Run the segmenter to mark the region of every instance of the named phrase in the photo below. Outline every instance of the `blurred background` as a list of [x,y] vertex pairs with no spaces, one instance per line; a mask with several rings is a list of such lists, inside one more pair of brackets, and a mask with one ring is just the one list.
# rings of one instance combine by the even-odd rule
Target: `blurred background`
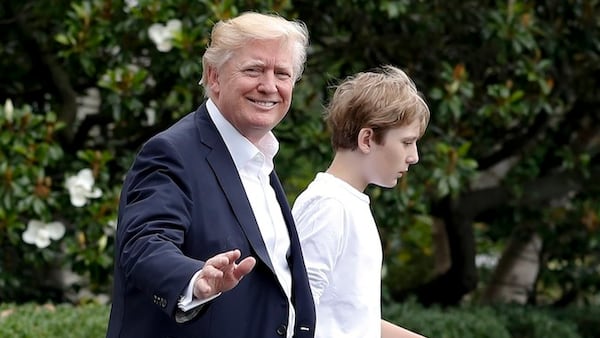
[[[202,70],[201,60],[213,23],[245,11],[276,12],[288,18],[305,21],[310,32],[311,45],[304,75],[295,88],[292,109],[275,131],[282,144],[275,164],[291,203],[319,171],[325,170],[333,155],[321,115],[335,84],[350,74],[390,63],[405,70],[417,85],[431,109],[431,122],[419,145],[421,161],[392,189],[368,188],[384,247],[384,313],[433,337],[471,337],[448,328],[460,321],[475,323],[495,317],[510,305],[506,322],[525,320],[533,308],[574,318],[552,326],[542,320],[530,325],[552,327],[550,333],[573,327],[573,335],[562,333],[556,337],[600,337],[600,148],[600,0],[493,1],[421,0],[208,1],[204,0],[3,0],[0,6],[0,302],[6,310],[20,304],[100,304],[106,312],[109,306],[118,197],[123,177],[141,143],[195,109],[205,100],[199,81]],[[503,337],[535,337],[513,327]],[[498,337],[487,326],[476,337]],[[431,321],[450,322],[439,333]],[[448,309],[464,309],[457,318]],[[424,317],[412,318],[412,308]],[[480,307],[477,313],[463,308]]]

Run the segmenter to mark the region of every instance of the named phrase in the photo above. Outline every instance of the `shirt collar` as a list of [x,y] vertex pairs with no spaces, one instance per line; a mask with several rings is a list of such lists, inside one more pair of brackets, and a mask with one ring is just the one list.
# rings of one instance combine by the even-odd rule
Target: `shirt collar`
[[211,99],[208,99],[206,105],[209,115],[215,124],[217,129],[221,135],[232,157],[238,171],[242,170],[247,164],[261,154],[264,158],[261,171],[269,174],[274,168],[273,160],[279,149],[279,143],[273,133],[269,131],[259,142],[256,146],[245,137],[225,118]]

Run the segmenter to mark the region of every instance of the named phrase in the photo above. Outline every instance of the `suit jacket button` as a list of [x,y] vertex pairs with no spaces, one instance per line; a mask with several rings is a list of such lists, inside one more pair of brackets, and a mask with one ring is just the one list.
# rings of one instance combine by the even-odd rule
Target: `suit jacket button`
[[286,335],[287,331],[287,327],[284,323],[277,328],[276,332],[279,336],[283,336]]

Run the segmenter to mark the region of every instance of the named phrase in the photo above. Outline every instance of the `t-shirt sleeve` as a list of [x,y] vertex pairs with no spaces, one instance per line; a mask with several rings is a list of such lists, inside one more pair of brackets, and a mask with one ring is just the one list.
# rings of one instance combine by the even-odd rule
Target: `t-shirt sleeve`
[[294,204],[293,213],[301,245],[309,279],[315,302],[318,306],[321,295],[329,284],[337,261],[343,251],[344,235],[344,207],[340,202],[332,198],[318,196],[307,200],[301,200]]

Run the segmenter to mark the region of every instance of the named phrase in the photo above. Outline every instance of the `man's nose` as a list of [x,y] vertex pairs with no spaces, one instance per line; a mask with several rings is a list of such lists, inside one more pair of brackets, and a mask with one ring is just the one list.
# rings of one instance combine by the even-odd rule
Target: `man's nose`
[[277,91],[276,80],[275,76],[273,73],[269,72],[265,72],[261,77],[260,82],[258,88],[259,91],[270,93],[275,92]]

